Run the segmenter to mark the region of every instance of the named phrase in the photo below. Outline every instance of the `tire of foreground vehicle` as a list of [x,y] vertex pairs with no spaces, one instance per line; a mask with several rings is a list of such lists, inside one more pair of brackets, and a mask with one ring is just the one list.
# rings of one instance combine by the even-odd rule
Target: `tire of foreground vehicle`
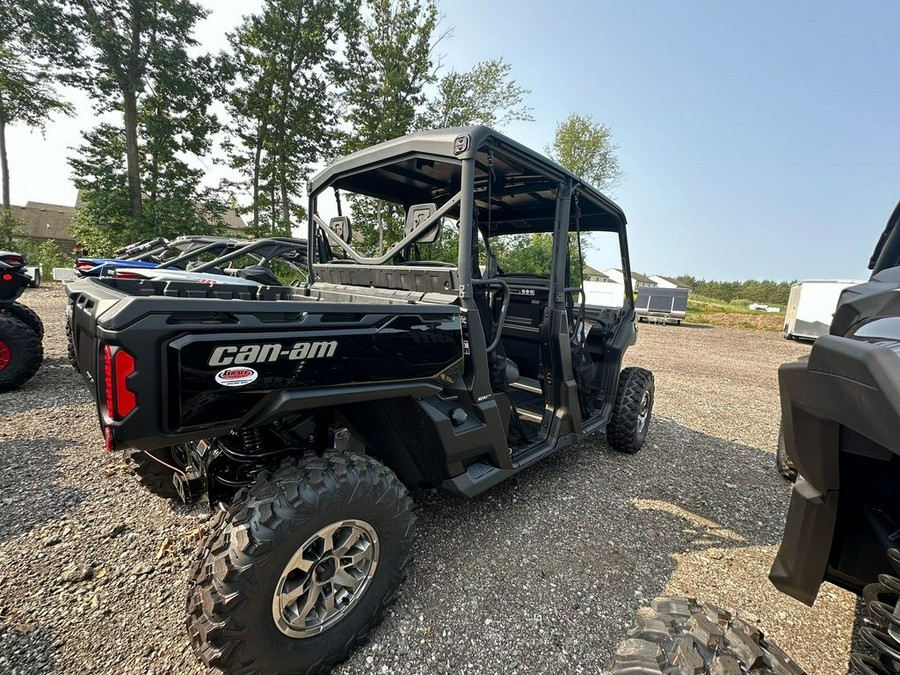
[[607,427],[607,436],[610,446],[617,451],[633,454],[639,451],[644,443],[651,419],[655,392],[654,378],[651,372],[643,368],[629,367],[621,371],[615,403],[610,421]]
[[212,672],[232,674],[326,673],[365,641],[395,597],[410,559],[415,520],[408,491],[389,468],[364,454],[328,452],[321,456],[286,460],[275,472],[264,471],[253,485],[239,491],[230,507],[217,515],[193,565],[187,603],[187,628],[195,653]]
[[725,611],[710,605],[701,605],[695,599],[682,597],[661,597],[636,612],[636,627],[629,631],[626,638],[619,646],[608,669],[603,675],[658,675],[676,673],[731,674],[750,673],[761,675],[771,673],[779,675],[805,675],[805,671],[774,643],[766,639],[760,630]]
[[44,329],[43,322],[34,310],[17,302],[6,309],[9,314],[23,322],[37,334],[39,340],[42,340],[44,336]]
[[165,447],[146,451],[126,451],[126,458],[131,461],[133,470],[142,485],[152,493],[167,499],[181,499],[173,482],[173,477],[176,469],[182,469],[185,465],[184,459],[179,457],[175,448]]
[[2,313],[0,317],[0,392],[10,391],[18,388],[34,376],[40,367],[43,359],[43,349],[41,341],[33,330],[29,326],[10,314]]

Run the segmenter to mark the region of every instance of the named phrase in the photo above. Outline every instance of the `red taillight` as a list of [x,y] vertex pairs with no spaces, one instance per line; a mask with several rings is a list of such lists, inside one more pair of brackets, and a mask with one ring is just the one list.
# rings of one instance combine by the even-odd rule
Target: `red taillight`
[[113,366],[112,351],[110,345],[104,345],[104,378],[106,413],[111,419],[114,415],[113,392]]
[[127,377],[135,371],[135,359],[122,348],[116,348],[114,352],[111,346],[105,344],[103,353],[104,361],[104,381],[106,414],[113,419],[122,419],[136,408],[136,398],[135,393],[128,389]]
[[133,272],[129,271],[118,270],[114,272],[114,277],[121,279],[144,279],[145,277],[138,273]]
[[135,366],[134,358],[123,349],[119,349],[115,355],[116,410],[118,418],[123,418],[129,414],[136,406],[136,397],[127,387],[126,378],[134,372]]
[[95,267],[96,265],[92,263],[82,262],[84,263],[76,263],[75,267],[76,271],[85,272],[89,271]]

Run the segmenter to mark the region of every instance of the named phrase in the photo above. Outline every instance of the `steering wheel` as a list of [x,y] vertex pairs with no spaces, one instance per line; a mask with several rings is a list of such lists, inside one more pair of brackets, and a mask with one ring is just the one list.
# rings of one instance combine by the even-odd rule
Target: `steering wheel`
[[504,280],[497,278],[492,278],[488,279],[473,279],[472,282],[473,287],[480,286],[499,288],[502,296],[501,306],[499,316],[495,322],[492,315],[492,328],[494,335],[493,341],[489,344],[486,350],[489,353],[493,352],[498,347],[501,338],[503,325],[508,311],[511,296],[508,285]]

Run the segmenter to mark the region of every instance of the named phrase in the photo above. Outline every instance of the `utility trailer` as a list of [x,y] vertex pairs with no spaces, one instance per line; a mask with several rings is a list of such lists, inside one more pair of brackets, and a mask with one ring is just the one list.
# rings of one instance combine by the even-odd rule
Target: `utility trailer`
[[827,334],[842,291],[847,288],[865,282],[849,280],[807,280],[794,284],[791,289],[785,314],[784,331],[784,339],[799,339],[814,340],[820,336]]
[[640,287],[638,291],[638,295],[635,305],[636,314],[639,321],[680,324],[686,315],[688,299],[690,294],[690,288],[684,288]]

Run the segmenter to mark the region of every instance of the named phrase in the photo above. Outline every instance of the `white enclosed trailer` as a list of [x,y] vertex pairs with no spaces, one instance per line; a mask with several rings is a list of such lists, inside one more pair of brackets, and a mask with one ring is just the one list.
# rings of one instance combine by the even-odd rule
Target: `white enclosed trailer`
[[784,335],[785,339],[806,339],[813,340],[822,335],[827,334],[841,293],[844,289],[865,282],[852,280],[808,280],[792,285],[787,307],[785,312]]

